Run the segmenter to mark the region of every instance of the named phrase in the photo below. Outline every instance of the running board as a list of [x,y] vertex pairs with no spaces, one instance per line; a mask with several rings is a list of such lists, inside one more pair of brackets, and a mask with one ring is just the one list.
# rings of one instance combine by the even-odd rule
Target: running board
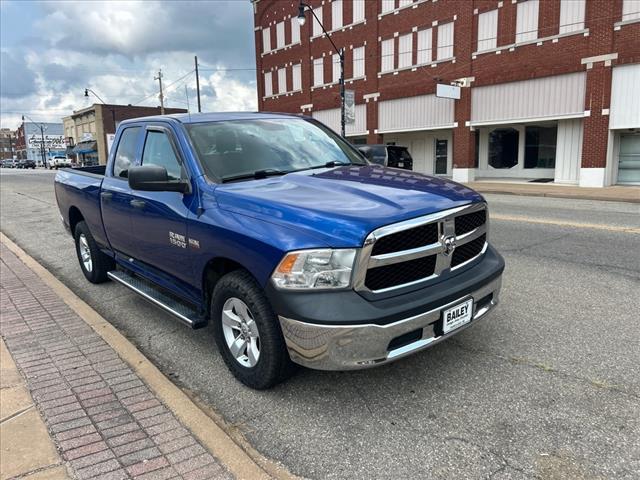
[[201,328],[207,325],[206,320],[201,317],[196,310],[166,294],[151,283],[129,273],[121,270],[115,270],[107,273],[108,277],[112,280],[122,284],[152,303],[178,318],[182,322],[194,329]]

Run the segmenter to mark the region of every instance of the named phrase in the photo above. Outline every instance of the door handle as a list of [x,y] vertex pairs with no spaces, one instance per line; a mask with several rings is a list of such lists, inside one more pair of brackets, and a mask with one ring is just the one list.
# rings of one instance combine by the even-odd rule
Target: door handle
[[129,202],[131,206],[135,208],[142,209],[146,206],[146,202],[144,200],[140,200],[134,199]]
[[101,198],[106,201],[108,201],[112,199],[113,195],[111,192],[101,192]]

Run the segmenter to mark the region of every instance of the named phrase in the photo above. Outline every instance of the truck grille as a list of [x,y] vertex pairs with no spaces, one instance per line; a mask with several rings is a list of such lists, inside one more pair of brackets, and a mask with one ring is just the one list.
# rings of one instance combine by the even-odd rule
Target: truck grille
[[395,252],[413,249],[438,242],[438,227],[437,223],[432,223],[396,233],[383,237],[374,244],[372,255],[380,255]]
[[483,202],[457,208],[380,228],[371,233],[365,243],[358,266],[355,289],[376,293],[402,287],[436,277],[449,270],[454,269],[479,256],[483,253],[486,243],[487,221],[486,206]]
[[367,272],[365,284],[371,290],[375,291],[413,282],[433,274],[435,269],[436,261],[436,254],[430,256],[395,264],[369,269]]
[[481,210],[479,211],[459,216],[455,218],[455,232],[457,236],[462,235],[467,233],[485,224],[486,220],[486,210]]
[[452,268],[462,264],[480,254],[484,247],[486,240],[486,235],[483,235],[471,241],[456,248],[452,256],[451,265]]

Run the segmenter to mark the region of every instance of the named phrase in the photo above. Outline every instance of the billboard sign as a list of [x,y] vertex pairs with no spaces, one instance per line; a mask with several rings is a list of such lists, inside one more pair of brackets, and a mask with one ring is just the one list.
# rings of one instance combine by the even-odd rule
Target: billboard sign
[[351,90],[345,90],[344,94],[345,96],[345,124],[350,125],[355,124],[356,117],[355,112],[355,91]]
[[462,87],[457,86],[442,84],[437,84],[436,95],[437,97],[455,99],[460,99],[460,88]]
[[[54,135],[44,134],[44,149],[60,150],[64,150],[66,147],[65,140],[63,135]],[[32,149],[40,149],[42,144],[42,136],[38,133],[32,133],[27,136],[27,148]]]

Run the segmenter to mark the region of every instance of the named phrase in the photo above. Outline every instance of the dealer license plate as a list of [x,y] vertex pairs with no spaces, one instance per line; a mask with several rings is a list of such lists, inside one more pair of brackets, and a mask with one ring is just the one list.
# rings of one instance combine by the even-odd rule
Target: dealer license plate
[[473,299],[469,299],[443,312],[443,333],[445,334],[462,326],[470,322],[472,318],[473,304]]

